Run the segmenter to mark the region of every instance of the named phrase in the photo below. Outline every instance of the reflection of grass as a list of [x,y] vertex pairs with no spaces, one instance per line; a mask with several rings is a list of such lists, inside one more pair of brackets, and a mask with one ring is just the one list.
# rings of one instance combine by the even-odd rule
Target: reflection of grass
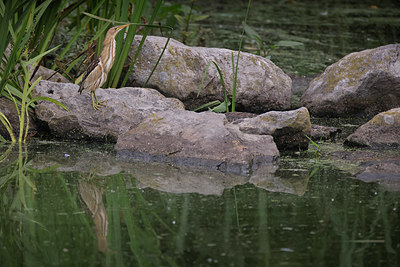
[[2,263],[6,262],[11,266],[34,265],[83,265],[94,260],[93,248],[97,248],[94,235],[91,230],[92,226],[90,222],[77,205],[76,191],[72,193],[63,176],[57,173],[51,168],[36,170],[27,167],[29,161],[26,147],[19,146],[17,159],[8,163],[0,168],[0,192],[1,196],[0,207],[0,242],[3,246],[0,250],[0,256]]
[[[122,251],[121,245],[127,242],[129,243],[129,247],[139,267],[140,266],[162,266],[169,265],[174,262],[172,258],[163,255],[160,246],[160,241],[154,225],[160,223],[159,218],[154,212],[147,210],[148,204],[141,194],[140,189],[133,188],[134,196],[134,205],[132,208],[132,201],[129,197],[125,182],[122,174],[112,179],[109,185],[110,190],[106,192],[107,207],[109,218],[110,231],[108,236],[109,244],[109,248],[113,251]],[[107,256],[107,265],[124,265],[124,260],[121,253],[109,253]],[[122,234],[120,230],[126,228],[129,241]],[[171,231],[164,222],[159,225],[165,229],[163,230]]]

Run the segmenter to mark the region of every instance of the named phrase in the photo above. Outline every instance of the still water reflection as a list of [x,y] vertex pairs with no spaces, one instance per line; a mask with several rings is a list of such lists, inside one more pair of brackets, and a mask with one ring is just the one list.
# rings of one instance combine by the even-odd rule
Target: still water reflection
[[[1,148],[3,157],[0,167],[0,257],[2,266],[24,265],[29,266],[101,265],[114,266],[204,266],[216,265],[225,266],[311,266],[399,266],[400,239],[399,192],[390,192],[380,185],[351,179],[350,175],[326,164],[312,163],[312,159],[293,161],[283,159],[280,166],[265,170],[251,177],[237,177],[216,173],[199,172],[170,166],[137,164],[120,161],[113,155],[111,148],[57,143],[32,145],[29,149],[15,148],[6,153],[6,147]],[[319,170],[309,177],[317,164]]]

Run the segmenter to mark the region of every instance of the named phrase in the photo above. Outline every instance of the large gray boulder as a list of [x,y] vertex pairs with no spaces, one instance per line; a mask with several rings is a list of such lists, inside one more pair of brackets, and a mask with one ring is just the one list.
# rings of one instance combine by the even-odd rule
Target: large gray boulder
[[145,117],[156,112],[171,109],[184,109],[183,104],[179,100],[165,97],[155,90],[151,89],[139,88],[101,89],[96,90],[96,95],[100,101],[106,100],[106,106],[99,110],[94,110],[91,105],[91,99],[89,93],[85,91],[81,96],[78,92],[79,85],[67,83],[58,83],[46,81],[41,81],[35,88],[35,95],[46,96],[57,100],[63,103],[70,110],[66,111],[53,103],[46,101],[40,101],[36,107],[36,114],[38,119],[47,125],[52,133],[59,137],[70,139],[83,139],[106,140],[111,142],[115,142],[119,134],[124,133],[138,125]]
[[354,133],[347,137],[346,143],[350,145],[354,145],[374,147],[400,147],[400,108],[396,108],[385,112],[380,113],[372,118],[372,119],[358,128]]
[[[233,82],[232,67],[232,52],[236,63],[237,51],[217,48],[190,47],[171,39],[165,52],[147,86],[158,90],[165,95],[180,99],[189,110],[217,99],[223,101],[224,94],[218,72],[215,66],[211,65],[207,73],[199,98],[197,95],[203,74],[209,61],[213,61],[217,63],[223,74],[229,96],[232,95]],[[236,94],[236,103],[239,110],[259,113],[271,110],[285,110],[290,108],[291,94],[291,79],[279,68],[269,60],[252,54],[242,52],[240,55]],[[145,41],[130,78],[135,85],[142,86],[149,76],[167,40],[165,37],[148,36]],[[136,36],[129,56],[133,59],[142,36]]]
[[309,109],[311,113],[320,116],[345,116],[349,117],[358,116],[372,116],[380,112],[388,110],[400,106],[400,44],[393,44],[350,54],[345,57],[336,63],[330,66],[318,77],[313,80],[309,87],[300,100],[300,105],[305,106]]
[[134,160],[168,163],[180,166],[188,166],[222,171],[222,172],[246,175],[264,165],[271,165],[279,158],[279,152],[273,140],[272,136],[247,134],[240,131],[236,125],[227,123],[225,115],[209,112],[197,113],[189,111],[175,110],[167,110],[147,117],[136,127],[124,134],[119,136],[115,149],[118,157]]
[[272,135],[279,150],[296,150],[300,149],[304,150],[308,148],[309,141],[306,136],[311,136],[311,124],[308,109],[303,107],[292,111],[271,111],[252,118],[247,118],[234,122],[242,132],[250,134],[265,135]]

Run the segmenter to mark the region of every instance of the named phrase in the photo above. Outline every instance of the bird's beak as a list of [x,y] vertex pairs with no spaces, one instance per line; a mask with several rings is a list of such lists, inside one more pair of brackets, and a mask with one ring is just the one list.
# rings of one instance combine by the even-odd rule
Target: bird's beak
[[124,25],[119,26],[115,27],[119,30],[118,31],[130,25],[131,24],[126,24]]

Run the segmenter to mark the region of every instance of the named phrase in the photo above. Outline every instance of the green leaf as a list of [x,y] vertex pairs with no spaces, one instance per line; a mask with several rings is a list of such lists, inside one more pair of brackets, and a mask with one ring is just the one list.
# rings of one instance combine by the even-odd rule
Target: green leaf
[[282,47],[288,47],[303,46],[304,44],[300,42],[295,41],[281,40],[283,41],[279,41],[276,45],[275,43],[275,46]]
[[174,16],[180,24],[185,24],[185,20],[182,16],[175,14]]
[[230,102],[228,100],[226,87],[222,72],[219,67],[215,61],[212,61],[215,66],[216,67],[219,74],[221,83],[223,88],[224,93],[224,97],[225,111],[228,112],[229,112],[229,108]]
[[51,102],[55,104],[69,112],[69,109],[63,104],[57,100],[53,99],[49,97],[39,96],[41,97],[38,97],[34,98],[27,103],[27,105],[28,107],[31,103],[36,102],[42,100]]
[[207,65],[204,72],[203,73],[203,74],[200,85],[198,91],[197,97],[198,97],[202,89],[204,82],[210,66],[212,62],[211,60]]
[[201,21],[206,19],[210,16],[208,15],[198,15],[200,16],[195,16],[193,17],[193,21]]
[[317,143],[312,140],[309,136],[305,135],[306,138],[310,141],[312,145],[319,149],[320,147]]
[[243,21],[243,25],[245,33],[247,34],[249,38],[256,41],[261,45],[263,44],[263,41],[259,34],[251,27],[245,23]]
[[217,106],[211,109],[213,112],[220,113],[227,112],[227,106],[228,108],[231,104],[231,103],[229,100],[227,103],[223,102]]
[[224,104],[224,103],[218,100],[217,100],[210,102],[202,105],[194,109],[193,111],[197,111],[202,110],[208,108],[214,107],[221,104],[221,103]]
[[23,62],[23,64],[25,64],[27,66],[37,62],[38,61],[44,56],[49,53],[57,49],[60,45],[57,46],[42,53],[26,62]]
[[317,167],[313,169],[309,175],[309,178],[313,177],[318,171],[319,169],[319,167]]

